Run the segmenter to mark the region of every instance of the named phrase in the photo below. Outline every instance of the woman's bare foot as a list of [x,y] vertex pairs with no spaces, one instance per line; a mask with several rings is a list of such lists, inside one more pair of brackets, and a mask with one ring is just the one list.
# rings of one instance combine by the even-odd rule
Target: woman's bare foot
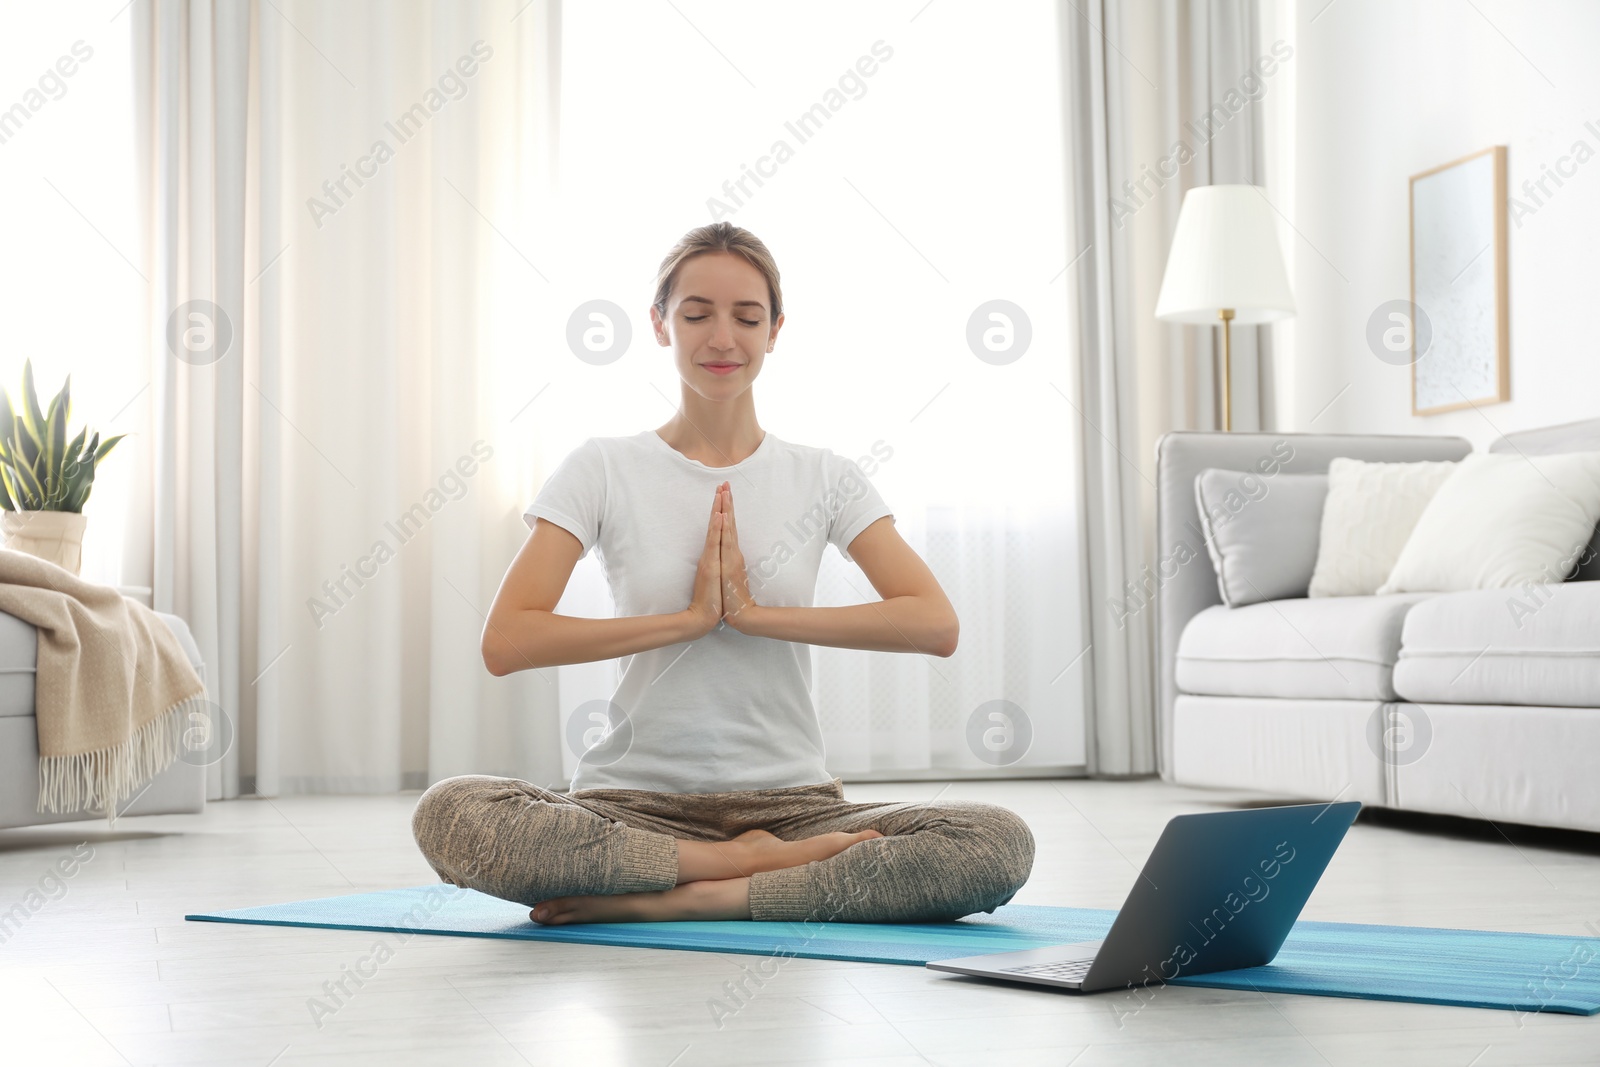
[[748,878],[697,880],[667,890],[617,894],[562,897],[542,902],[530,911],[530,919],[542,925],[559,925],[596,922],[617,922],[749,920]]
[[882,833],[872,828],[858,832],[832,832],[792,841],[783,840],[765,830],[753,829],[737,836],[732,840],[743,842],[748,850],[748,858],[752,866],[751,873],[804,865],[810,862],[827,859],[861,841],[884,837]]
[[828,858],[861,841],[884,837],[881,832],[871,829],[853,833],[833,832],[793,841],[782,840],[766,830],[752,829],[724,842],[678,841],[678,884],[683,885],[695,881],[747,877],[755,873],[797,866]]
[[749,874],[801,865],[830,857],[859,842],[885,836],[877,830],[827,833],[787,842],[765,830],[753,829],[725,842],[679,841],[680,883],[670,890],[614,894],[573,896],[545,900],[530,911],[530,919],[542,925],[602,922],[749,920]]

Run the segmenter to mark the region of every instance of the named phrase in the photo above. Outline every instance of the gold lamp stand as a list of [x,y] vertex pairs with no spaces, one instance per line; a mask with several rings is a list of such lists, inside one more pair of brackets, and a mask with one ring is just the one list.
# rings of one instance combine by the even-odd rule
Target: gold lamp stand
[[1231,431],[1231,322],[1235,316],[1235,309],[1224,308],[1219,310],[1219,317],[1221,321],[1222,343],[1222,377],[1221,400],[1223,431]]
[[1154,312],[1157,320],[1200,326],[1219,323],[1222,331],[1220,373],[1216,381],[1220,395],[1220,428],[1225,432],[1232,431],[1231,360],[1231,325],[1235,320],[1247,325],[1270,323],[1294,314],[1295,308],[1276,232],[1280,219],[1262,187],[1246,184],[1222,184],[1191,187],[1184,195]]

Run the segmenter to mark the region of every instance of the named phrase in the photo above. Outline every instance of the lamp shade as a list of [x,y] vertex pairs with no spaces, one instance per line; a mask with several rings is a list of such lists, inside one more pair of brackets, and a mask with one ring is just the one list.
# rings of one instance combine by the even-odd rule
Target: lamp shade
[[1276,232],[1274,213],[1262,190],[1252,185],[1213,185],[1190,189],[1184,196],[1155,310],[1157,319],[1182,323],[1215,324],[1220,310],[1233,308],[1235,324],[1268,323],[1294,315],[1295,308]]

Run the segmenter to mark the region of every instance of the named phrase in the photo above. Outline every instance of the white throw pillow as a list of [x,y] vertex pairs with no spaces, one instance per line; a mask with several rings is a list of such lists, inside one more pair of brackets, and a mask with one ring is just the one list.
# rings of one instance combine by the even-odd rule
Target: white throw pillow
[[1378,593],[1462,590],[1563,582],[1584,552],[1600,518],[1600,451],[1524,457],[1521,453],[1475,453],[1462,460],[1456,473],[1442,485],[1420,517],[1393,570]]
[[1328,471],[1328,492],[1322,515],[1317,559],[1307,596],[1314,597],[1374,594],[1389,576],[1418,520],[1440,486],[1458,468],[1454,461],[1429,461],[1398,463],[1369,462],[1342,457],[1331,460]]

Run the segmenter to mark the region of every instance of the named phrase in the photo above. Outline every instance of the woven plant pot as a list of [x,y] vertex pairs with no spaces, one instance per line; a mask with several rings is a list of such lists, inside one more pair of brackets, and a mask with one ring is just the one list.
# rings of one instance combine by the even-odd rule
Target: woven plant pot
[[53,511],[6,511],[0,511],[0,534],[5,548],[28,553],[60,566],[76,575],[81,573],[82,543],[87,517],[84,513]]

